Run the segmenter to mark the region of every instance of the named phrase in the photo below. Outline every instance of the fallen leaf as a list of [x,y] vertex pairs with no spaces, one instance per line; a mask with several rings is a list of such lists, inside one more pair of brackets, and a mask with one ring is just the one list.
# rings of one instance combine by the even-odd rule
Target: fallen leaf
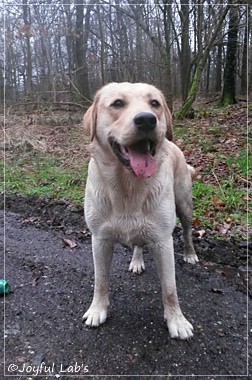
[[216,197],[214,197],[211,199],[211,203],[214,205],[215,209],[219,210],[220,209],[224,207],[225,205],[225,203],[220,199]]
[[212,262],[206,261],[202,261],[202,264],[206,269],[214,267],[216,264]]
[[194,232],[194,236],[200,238],[201,239],[205,234],[205,230],[201,229],[203,230],[199,230]]
[[70,247],[72,249],[77,247],[77,244],[73,241],[69,239],[62,239],[64,243]]
[[32,224],[39,219],[36,217],[30,217],[22,220],[22,224]]
[[227,235],[231,227],[231,221],[229,222],[225,222],[216,224],[216,227],[219,233],[224,236]]
[[38,282],[41,277],[42,276],[37,276],[33,278],[32,281],[32,287],[35,287],[36,286]]
[[192,221],[192,225],[195,229],[196,228],[199,226],[200,226],[201,222],[200,223],[200,218],[198,217],[194,217]]

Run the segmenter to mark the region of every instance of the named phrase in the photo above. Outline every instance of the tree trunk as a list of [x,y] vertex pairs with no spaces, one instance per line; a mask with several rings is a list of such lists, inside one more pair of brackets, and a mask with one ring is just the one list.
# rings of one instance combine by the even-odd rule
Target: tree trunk
[[[164,63],[164,90],[165,88],[164,94],[171,112],[173,111],[173,93],[172,78],[171,55],[171,25],[170,27],[171,12],[172,10],[171,5],[169,5],[167,1],[164,1],[164,19],[165,41],[165,51],[162,52],[162,56]],[[161,46],[161,41],[160,44]]]
[[84,18],[84,7],[83,0],[75,0],[76,17],[75,36],[75,53],[76,67],[77,87],[80,95],[85,103],[90,97],[88,75],[87,63],[86,59],[87,49],[87,40],[88,36],[89,26],[91,7],[90,5],[87,6],[85,18],[85,32],[83,24]]
[[211,55],[209,55],[208,60],[206,74],[206,81],[205,92],[207,96],[209,93],[209,86],[210,78],[211,62]]
[[99,28],[100,38],[101,47],[100,50],[100,63],[101,75],[101,79],[102,85],[104,85],[106,81],[105,74],[105,50],[104,37],[104,33],[103,29],[101,13],[101,9],[100,5],[97,5],[96,7],[98,19]]
[[146,34],[157,49],[162,59],[162,62],[164,66],[164,75],[165,79],[164,86],[164,94],[166,98],[169,107],[172,111],[173,105],[173,97],[171,76],[171,71],[170,36],[170,27],[167,22],[169,17],[170,7],[169,2],[166,0],[163,1],[164,7],[160,9],[162,9],[165,32],[166,46],[164,46],[160,40],[150,29],[146,22],[139,18],[139,15],[136,10],[135,6],[131,4],[130,7],[133,13],[130,13],[124,10],[124,13],[134,20],[138,25]]
[[189,0],[181,0],[181,11],[179,12],[181,21],[182,32],[181,33],[181,44],[180,65],[181,83],[181,87],[182,101],[185,101],[187,97],[190,84],[191,61],[191,52],[189,40]]
[[63,27],[65,30],[66,36],[65,34],[66,41],[67,61],[67,69],[68,85],[69,93],[72,94],[73,81],[73,77],[72,72],[74,65],[73,63],[74,59],[74,48],[73,41],[72,24],[70,7],[69,0],[64,0],[63,2],[64,12],[66,16],[66,17],[63,18],[64,22]]
[[31,48],[30,40],[31,36],[31,30],[30,11],[30,7],[31,6],[27,5],[27,0],[23,0],[23,14],[24,26],[23,30],[25,37],[26,44],[25,59],[26,81],[26,94],[29,99],[33,99],[33,93],[32,74],[32,69]]
[[4,71],[0,66],[0,98],[2,105],[4,102]]
[[176,117],[180,119],[188,116],[190,112],[191,107],[196,97],[203,70],[205,66],[210,52],[215,42],[217,36],[219,32],[228,11],[230,7],[228,4],[224,9],[223,13],[220,16],[219,21],[216,26],[207,46],[206,47],[201,56],[196,67],[192,82],[187,98],[183,103],[181,107],[177,113],[176,111]]
[[224,82],[222,95],[220,103],[221,107],[222,106],[233,104],[237,103],[236,102],[235,86],[236,70],[237,65],[236,64],[237,40],[238,30],[238,9],[236,5],[231,5],[230,9],[230,13],[229,26],[227,47],[226,60],[224,72]]
[[116,18],[115,23],[117,30],[118,52],[117,64],[118,68],[118,76],[120,81],[125,81],[128,77],[127,66],[128,54],[129,50],[128,45],[128,40],[127,27],[125,23],[125,19],[123,16],[122,10],[120,6],[120,2],[121,1],[117,0],[115,1],[116,7]]
[[247,53],[248,49],[248,38],[250,26],[250,21],[249,16],[250,8],[248,5],[246,13],[246,22],[244,35],[243,54],[242,58],[241,77],[241,92],[243,95],[247,94],[248,86],[247,79],[248,67],[247,68],[248,61],[247,63],[248,57]]
[[201,60],[198,64],[195,71],[190,89],[187,98],[183,103],[180,109],[176,114],[176,118],[181,119],[185,117],[189,117],[190,113],[191,107],[196,97],[196,96],[203,71],[205,66],[206,60],[203,56]]
[[215,80],[215,90],[218,94],[219,93],[221,92],[222,76],[222,49],[223,49],[222,45],[222,41],[218,43],[217,50],[216,63]]

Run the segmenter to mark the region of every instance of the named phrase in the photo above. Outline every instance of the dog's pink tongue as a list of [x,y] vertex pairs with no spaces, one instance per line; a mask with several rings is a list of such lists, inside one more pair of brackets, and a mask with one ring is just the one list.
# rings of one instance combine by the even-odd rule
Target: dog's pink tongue
[[155,161],[151,154],[149,152],[143,153],[138,152],[135,150],[128,148],[129,156],[131,167],[133,170],[136,176],[141,177],[151,177],[154,173],[156,165]]

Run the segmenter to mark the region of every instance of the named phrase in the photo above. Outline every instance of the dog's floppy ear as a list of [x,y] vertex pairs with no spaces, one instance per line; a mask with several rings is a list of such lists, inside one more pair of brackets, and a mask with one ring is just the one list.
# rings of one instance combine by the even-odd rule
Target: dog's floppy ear
[[84,127],[87,131],[88,130],[91,136],[91,141],[93,141],[96,132],[97,114],[97,110],[98,102],[100,97],[99,94],[96,94],[93,103],[88,109],[84,115],[83,121]]
[[173,136],[172,121],[172,116],[170,111],[166,103],[165,99],[163,99],[165,115],[166,119],[166,125],[167,129],[166,134],[166,138],[171,141],[173,140]]

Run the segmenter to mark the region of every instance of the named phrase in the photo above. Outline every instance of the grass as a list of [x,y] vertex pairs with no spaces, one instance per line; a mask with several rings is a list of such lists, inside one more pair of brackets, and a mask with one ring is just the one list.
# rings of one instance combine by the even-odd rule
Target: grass
[[[59,160],[51,156],[43,156],[37,155],[31,160],[25,158],[21,158],[15,162],[7,160],[5,170],[5,190],[8,192],[23,194],[27,196],[32,196],[45,197],[55,199],[67,199],[74,203],[79,204],[83,203],[85,181],[87,176],[87,165],[73,169],[68,169],[62,168]],[[0,187],[0,191],[3,192],[3,182]],[[2,165],[1,172],[3,169],[3,163]]]
[[250,173],[248,173],[249,168],[251,168],[252,166],[252,156],[251,152],[247,152],[246,150],[242,150],[237,158],[229,157],[226,158],[227,165],[231,168],[232,167],[243,173],[241,174],[245,176]]
[[200,181],[196,181],[193,186],[194,214],[196,218],[200,219],[202,225],[208,228],[212,229],[214,223],[221,223],[231,219],[233,224],[244,224],[246,221],[246,190],[239,190],[229,186],[226,181],[222,181],[218,186],[214,186],[211,184],[205,184]]
[[[224,171],[222,178],[221,176],[215,178],[217,182],[213,183],[209,183],[205,182],[200,179],[195,181],[193,187],[194,211],[194,217],[199,220],[204,227],[212,230],[218,228],[221,224],[230,223],[230,228],[235,226],[236,234],[240,237],[246,238],[246,232],[247,218],[252,221],[252,204],[248,192],[248,181],[249,175],[248,170],[252,157],[251,153],[247,154],[246,150],[242,150],[237,157],[227,157],[225,158],[227,166],[227,175]],[[212,171],[208,166],[206,175]],[[220,162],[223,162],[223,158],[220,158]],[[241,227],[240,229],[236,227]]]

